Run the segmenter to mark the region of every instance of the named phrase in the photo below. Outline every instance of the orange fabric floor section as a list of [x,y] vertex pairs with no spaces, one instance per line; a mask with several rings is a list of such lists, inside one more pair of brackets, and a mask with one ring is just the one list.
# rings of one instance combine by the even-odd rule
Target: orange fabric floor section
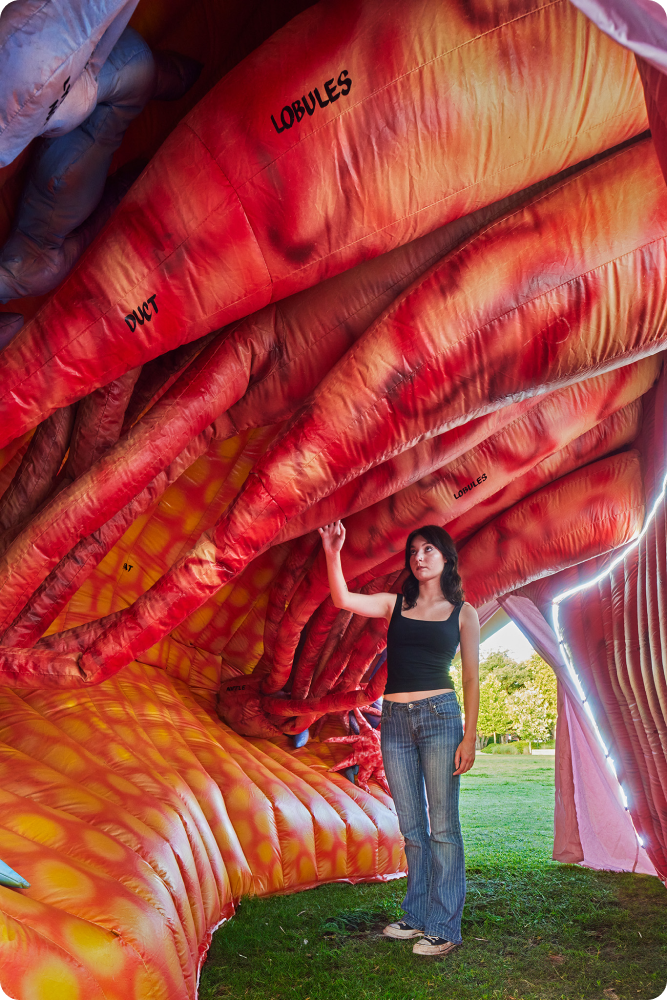
[[186,685],[154,667],[134,662],[112,680],[83,691],[0,692],[0,837],[3,859],[32,883],[22,892],[0,887],[0,939],[4,948],[0,984],[9,997],[27,1000],[177,1000],[195,997],[199,969],[215,927],[231,915],[240,896],[293,891],[328,881],[388,879],[404,872],[404,855],[391,799],[376,785],[371,796],[329,769],[348,748],[315,742],[295,752],[288,741],[246,740],[230,730],[201,707]]

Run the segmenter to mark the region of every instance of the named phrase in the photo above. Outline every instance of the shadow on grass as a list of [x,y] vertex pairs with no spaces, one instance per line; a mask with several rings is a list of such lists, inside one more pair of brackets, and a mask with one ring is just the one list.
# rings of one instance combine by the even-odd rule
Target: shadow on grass
[[200,1000],[224,998],[258,1000],[470,1000],[630,1000],[650,1000],[660,995],[667,981],[667,896],[661,882],[649,876],[594,871],[551,862],[553,799],[553,759],[493,756],[477,765],[462,783],[462,817],[466,839],[468,889],[463,922],[464,947],[442,960],[412,956],[411,942],[395,942],[381,936],[382,925],[399,917],[405,881],[355,886],[336,884],[289,896],[244,901],[237,916],[216,934],[201,980]]

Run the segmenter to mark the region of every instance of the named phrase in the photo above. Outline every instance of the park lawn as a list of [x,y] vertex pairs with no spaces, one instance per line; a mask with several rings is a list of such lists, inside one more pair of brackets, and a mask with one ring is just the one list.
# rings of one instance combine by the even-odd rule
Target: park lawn
[[383,923],[398,917],[406,883],[401,879],[382,884],[333,884],[293,895],[243,901],[237,915],[216,933],[201,979],[200,1000],[502,1000],[631,1000],[651,1000],[661,994],[667,982],[667,892],[658,879],[647,876],[592,871],[551,861],[554,758],[479,754],[473,770],[462,779],[461,811],[466,845],[468,892],[463,924],[464,947],[444,959],[420,958],[411,954],[411,942],[393,942],[380,935]]

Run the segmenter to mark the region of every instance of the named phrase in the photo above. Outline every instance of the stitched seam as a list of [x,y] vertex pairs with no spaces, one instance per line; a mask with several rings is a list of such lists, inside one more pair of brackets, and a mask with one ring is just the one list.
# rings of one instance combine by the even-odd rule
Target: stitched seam
[[[328,254],[297,269],[290,272],[290,276],[297,274],[316,263],[325,261],[329,258],[351,247],[363,242],[372,236],[381,233],[395,225],[431,209],[436,205],[441,204],[454,197],[462,191],[466,191],[475,186],[475,183],[450,194],[439,200],[421,208],[412,213],[397,220],[380,229],[368,234],[337,249]],[[268,274],[268,282],[267,286],[260,286],[272,288],[274,283],[267,265],[265,257],[254,230],[249,220],[238,190],[229,180],[224,170],[220,166],[208,147],[203,141],[197,132],[186,122],[184,124],[192,133],[206,150],[211,157],[225,179],[236,196],[250,230],[256,242]],[[156,266],[132,286],[128,290],[128,295],[132,293],[140,284],[157,271],[180,250],[183,245],[199,230],[213,213],[209,213],[192,232],[188,234],[187,238],[162,259]],[[67,347],[75,343],[88,332],[95,323],[106,320],[106,318],[113,309],[118,307],[118,303],[114,302],[94,320],[77,335],[67,342]],[[47,364],[59,357],[61,352],[55,354],[50,356],[37,368],[25,376],[24,378],[17,382],[10,392],[16,392],[28,380],[34,377],[37,373],[42,371]],[[592,126],[586,132],[591,131],[600,127],[607,122],[623,116],[626,112],[622,112]],[[231,301],[228,305],[228,309],[250,297],[255,293],[251,292]],[[565,139],[555,144],[540,151],[541,154],[576,137],[570,136]],[[526,162],[523,160],[502,168],[490,177],[495,177],[504,171],[519,163]],[[79,261],[71,273],[69,277],[72,277],[81,267],[83,261]],[[561,184],[555,188],[550,188],[539,200],[556,190],[560,190]],[[542,10],[561,2],[561,0],[554,0],[554,4],[550,4],[537,10]],[[468,242],[454,252],[457,253],[470,244]],[[499,224],[504,220],[502,219],[497,222],[492,224],[487,228],[492,228],[493,225]],[[593,164],[589,169],[593,169],[600,164]],[[584,132],[579,132],[577,136],[587,134]],[[522,209],[518,209],[516,213],[512,213],[511,218]],[[602,162],[606,163],[614,157],[610,157],[609,159]],[[486,227],[481,231],[487,232]],[[210,314],[202,318],[207,319]],[[527,14],[520,17],[530,16]],[[563,184],[567,183],[567,178]],[[638,107],[641,105],[637,105],[633,107]],[[474,235],[480,235],[479,233]]]
[[241,187],[248,183],[271,166],[294,150],[302,143],[334,123],[380,94],[416,73],[442,59],[460,50],[521,20],[563,3],[563,0],[552,0],[542,6],[526,12],[493,28],[472,37],[452,48],[445,50],[374,90],[357,102],[342,109],[337,116],[322,124],[300,138],[292,146],[275,156],[270,162],[244,181]]
[[[637,504],[624,508],[617,513],[604,515],[597,518],[592,521],[588,521],[587,525],[591,524],[596,525],[606,522],[617,521],[631,514],[636,511],[645,511],[646,505],[645,504]],[[582,530],[582,526],[572,529],[564,534],[558,536],[557,542],[570,538]],[[605,553],[598,553],[601,555]],[[621,542],[620,544],[626,544]]]
[[[486,323],[472,330],[456,341],[434,354],[426,361],[420,363],[407,374],[401,375],[399,379],[390,386],[394,392],[401,384],[413,379],[422,369],[431,365],[444,354],[474,337],[487,328],[529,305],[583,279],[587,276],[603,270],[618,262],[667,239],[665,235],[607,261],[551,288],[494,317]],[[348,429],[361,422],[381,404],[387,401],[387,395],[383,395],[374,401],[369,408],[356,416],[338,432],[337,438],[344,436]],[[302,478],[305,469],[322,456],[329,454],[330,445],[324,447],[317,455],[312,457],[280,490],[292,484],[297,477]],[[581,364],[578,368],[568,374],[568,380],[577,381],[577,375],[592,367]],[[613,357],[616,361],[627,356],[632,356],[636,348],[618,353]],[[357,476],[351,473],[337,482],[339,487]],[[375,466],[394,453],[385,452],[374,462]],[[266,491],[280,508],[278,502],[265,486]],[[411,446],[407,442],[405,451]],[[422,435],[415,440],[423,440]],[[370,464],[363,468],[371,468]]]
[[[424,275],[436,263],[445,259],[456,246],[449,251],[443,252],[435,251],[431,254],[421,263],[408,270],[401,276],[375,295],[365,300],[356,310],[349,312],[335,325],[326,329],[317,340],[312,341],[298,353],[291,354],[283,359],[283,363],[278,362],[266,375],[252,383],[249,390],[255,386],[259,386],[277,371],[281,372],[290,367],[301,358],[312,352],[313,348],[321,343],[336,331],[340,329],[352,319],[404,281],[415,275]],[[276,312],[284,329],[288,326],[281,308],[283,302],[279,301],[276,306]],[[258,357],[263,357],[272,352],[269,350],[258,353]],[[479,235],[484,229],[475,231],[474,235]],[[408,287],[414,282],[409,281]]]
[[[455,475],[459,468],[470,461],[471,451],[478,451],[512,428],[516,429],[521,423],[526,423],[535,416],[535,411],[539,408],[541,403],[553,395],[568,391],[569,385],[562,388],[535,394],[537,398],[535,404],[527,411],[519,415],[499,429],[491,434],[472,449],[465,453],[453,462],[433,471],[430,475],[437,475],[442,472],[444,476],[422,491],[421,495],[425,496],[435,490],[442,488],[445,476]],[[563,451],[585,434],[594,429],[607,418],[602,418],[575,438],[568,440],[566,444],[558,446],[556,450],[545,455],[534,463],[530,468],[535,468],[559,452]],[[621,410],[617,410],[607,416],[616,416]],[[408,485],[416,485],[422,480],[418,480],[413,484]],[[638,401],[634,400],[629,405]]]
[[[70,347],[86,335],[95,324],[105,321],[110,312],[120,306],[118,301],[112,303],[85,327],[68,341],[65,347],[46,358],[37,368],[31,371],[18,381],[9,390],[10,394],[15,394],[25,383],[33,378],[53,361],[60,358],[62,351]],[[128,297],[141,285],[164,266],[166,262],[176,255],[187,242],[207,223],[209,218],[219,210],[219,204],[189,233],[185,239],[172,250],[154,267],[127,289]],[[229,302],[226,308],[230,308],[254,295],[259,289],[254,290]],[[81,268],[86,259],[84,255],[67,278],[72,278]],[[210,151],[191,128],[190,130],[210,156]],[[261,287],[272,288],[273,282],[269,272],[269,279],[266,286]],[[224,172],[213,159],[223,177],[229,182]],[[257,245],[266,268],[266,263],[263,253]],[[230,183],[230,189],[238,196],[237,192]],[[201,320],[206,320],[212,314],[208,313]],[[248,220],[250,230],[256,240],[254,232]],[[245,209],[241,205],[245,218]]]
[[[421,207],[414,212],[394,220],[386,226],[368,233],[358,239],[339,247],[328,254],[289,272],[289,277],[296,275],[301,271],[320,263],[337,254],[367,240],[424,212],[430,211],[436,206],[441,205],[455,197],[478,186],[478,182],[473,182],[425,206]],[[575,139],[601,128],[605,124],[628,115],[627,110],[593,125],[588,129],[567,137],[549,146],[540,149],[538,153],[531,157],[527,157],[505,166],[494,172],[485,176],[486,181],[500,176],[502,173]],[[638,104],[628,110],[632,111],[635,107],[643,106]],[[592,169],[600,164],[594,164],[588,169]],[[602,162],[608,162],[611,157]]]
[[206,151],[211,159],[212,163],[216,166],[224,178],[230,189],[234,194],[258,249],[266,270],[269,285],[273,286],[273,280],[265,256],[253,227],[247,214],[245,207],[240,198],[239,193],[236,187],[230,180],[226,172],[220,164],[206,143],[187,121],[184,125],[198,141]]
[[[553,484],[546,484],[552,488],[550,494],[551,497],[560,495],[565,490],[569,489],[571,480],[566,476],[561,478],[558,487]],[[519,503],[523,503],[524,499],[526,501],[535,500],[535,494],[531,494],[522,499]],[[620,514],[613,514],[611,515],[607,515],[608,518],[617,518]],[[597,461],[588,466],[582,467],[590,470],[591,466],[597,464]],[[631,464],[629,460],[626,457],[625,465],[627,466]],[[620,453],[626,456],[631,454],[631,452]],[[627,510],[639,509],[634,507],[627,508]],[[639,506],[645,508],[645,502]],[[602,459],[598,461],[608,461],[608,459]],[[579,472],[582,470],[575,470],[575,472]],[[582,475],[582,479],[586,477]],[[504,514],[510,512],[502,512]],[[577,528],[572,530],[578,530]]]
[[[61,62],[48,79],[38,90],[34,91],[8,120],[6,125],[0,129],[0,136],[14,122],[15,118],[23,112],[24,108],[30,104],[31,100],[36,99],[64,67],[67,63],[72,61],[86,45],[89,39],[85,39],[80,45]],[[26,19],[17,31],[24,30],[26,25],[44,9],[47,5],[46,1],[38,10],[34,11],[30,17]],[[91,51],[91,58],[94,53],[99,43],[105,32],[102,33],[95,46]]]
[[101,427],[108,409],[110,401],[110,395],[111,383],[105,389],[104,393],[102,410],[99,414],[95,431],[95,438],[89,451],[89,453],[86,457],[86,461],[90,461],[91,455],[95,455],[100,437]]
[[[448,475],[455,475],[460,467],[470,461],[470,456],[473,451],[479,451],[486,445],[502,434],[534,416],[534,411],[543,400],[538,398],[533,406],[526,412],[516,417],[504,426],[493,432],[489,436],[455,460],[434,470],[429,475],[437,475],[441,473]],[[422,496],[427,494],[443,485],[443,479],[440,479],[424,490]],[[548,397],[553,392],[538,393],[534,395]],[[418,484],[421,480],[416,480],[412,485]],[[545,459],[538,459],[537,465]],[[559,390],[553,390],[554,394]],[[547,454],[546,458],[552,456]]]
[[[523,202],[510,211],[472,231],[459,243],[443,254],[435,252],[430,260],[435,259],[437,265],[455,260],[479,238],[496,228],[504,225],[510,220],[518,217],[529,207],[534,207],[596,169],[605,166],[627,151],[622,149],[600,161],[589,165],[577,174],[566,177],[557,183],[547,188],[528,202]],[[402,296],[393,302],[381,315],[385,321],[401,308],[406,299],[414,292],[409,286]],[[422,269],[422,283],[426,281],[435,270],[435,264]],[[349,354],[353,356],[364,347],[357,341],[350,349]]]

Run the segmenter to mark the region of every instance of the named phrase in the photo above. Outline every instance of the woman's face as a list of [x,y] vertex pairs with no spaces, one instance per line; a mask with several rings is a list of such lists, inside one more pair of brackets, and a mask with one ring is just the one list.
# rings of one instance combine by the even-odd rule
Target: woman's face
[[417,580],[421,583],[433,579],[439,579],[444,568],[446,559],[437,547],[427,542],[422,536],[418,535],[412,541],[410,552],[410,567]]

